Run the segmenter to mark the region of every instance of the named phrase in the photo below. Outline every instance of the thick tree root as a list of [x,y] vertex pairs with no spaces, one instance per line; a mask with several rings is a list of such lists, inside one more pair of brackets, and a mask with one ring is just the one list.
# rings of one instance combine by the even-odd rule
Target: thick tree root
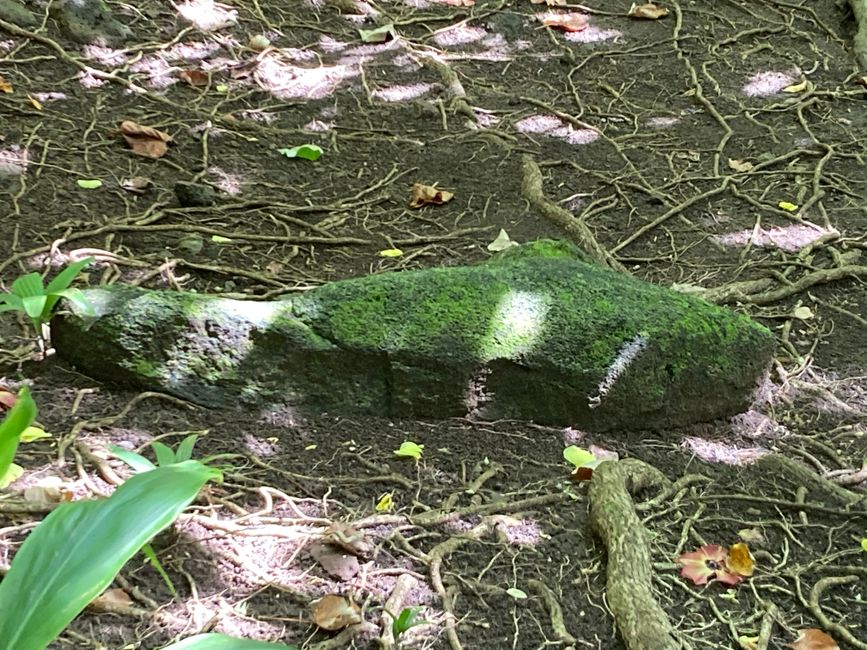
[[867,74],[867,0],[849,0],[850,5],[857,25],[857,30],[853,39],[853,53],[860,72]]
[[678,650],[684,647],[666,615],[652,593],[650,560],[647,535],[635,511],[631,493],[652,486],[664,487],[668,481],[658,470],[636,459],[626,459],[616,462],[604,462],[594,471],[589,490],[591,527],[604,543],[607,550],[607,602],[625,644],[629,650]]

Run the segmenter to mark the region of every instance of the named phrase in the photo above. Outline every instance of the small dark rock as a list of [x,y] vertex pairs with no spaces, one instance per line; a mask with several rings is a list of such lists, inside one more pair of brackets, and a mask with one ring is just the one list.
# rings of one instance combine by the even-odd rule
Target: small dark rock
[[175,183],[174,192],[179,202],[182,207],[204,207],[212,205],[217,201],[217,194],[213,188],[207,185],[200,184],[183,181]]

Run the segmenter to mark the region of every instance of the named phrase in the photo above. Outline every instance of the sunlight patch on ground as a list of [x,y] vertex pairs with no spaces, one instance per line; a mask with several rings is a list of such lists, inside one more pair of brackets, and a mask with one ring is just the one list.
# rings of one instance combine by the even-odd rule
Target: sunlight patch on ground
[[673,126],[680,122],[680,118],[669,116],[659,116],[648,119],[647,124],[652,127],[660,129],[672,127]]
[[95,61],[106,66],[120,66],[128,61],[129,57],[125,50],[116,49],[96,44],[90,44],[85,46],[83,52],[84,58],[91,61]]
[[795,252],[827,235],[838,234],[836,230],[829,230],[816,225],[793,224],[786,226],[779,226],[768,229],[763,228],[743,230],[714,237],[723,245],[737,247],[749,244],[764,248],[777,248],[784,251]]
[[106,80],[98,78],[89,70],[82,70],[77,75],[78,80],[82,86],[89,89],[93,89],[101,87],[108,83]]
[[234,24],[238,17],[238,11],[226,5],[217,3],[212,0],[190,0],[174,6],[180,15],[199,29],[203,31],[214,31]]
[[265,56],[260,61],[255,73],[255,77],[260,86],[278,99],[298,99],[302,98],[321,99],[334,93],[344,82],[357,76],[358,72],[356,68],[345,65],[321,66],[313,68],[302,68],[284,62],[273,56]]
[[241,194],[245,183],[241,174],[230,173],[217,166],[213,166],[208,169],[208,174],[214,178],[213,184],[224,193],[233,196]]
[[410,85],[397,85],[372,91],[372,96],[376,99],[386,102],[397,102],[406,101],[420,97],[431,91],[434,86],[429,83],[419,83]]
[[29,160],[29,154],[27,149],[18,145],[13,145],[0,150],[0,176],[20,176],[26,171]]
[[708,462],[719,463],[730,465],[745,465],[750,464],[769,454],[769,450],[759,447],[738,447],[729,443],[708,440],[696,437],[686,437],[681,445],[688,449],[700,458]]
[[439,31],[433,38],[434,42],[441,47],[445,47],[454,46],[481,41],[487,34],[487,30],[481,27],[467,25],[462,23],[455,26]]
[[574,145],[580,145],[592,143],[599,138],[599,133],[591,129],[577,129],[552,115],[535,114],[515,122],[515,129],[524,134],[538,134],[560,139]]
[[770,96],[780,92],[786,87],[797,83],[798,79],[798,75],[793,72],[765,71],[755,75],[742,87],[742,92],[749,97],[759,97]]

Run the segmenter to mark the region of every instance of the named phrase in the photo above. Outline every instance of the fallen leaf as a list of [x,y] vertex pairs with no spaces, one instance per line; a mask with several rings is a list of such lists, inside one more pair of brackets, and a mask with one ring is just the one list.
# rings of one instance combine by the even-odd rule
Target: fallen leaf
[[596,460],[593,454],[590,452],[574,445],[570,445],[563,449],[563,456],[565,460],[573,465],[577,468],[583,466]]
[[276,276],[281,274],[284,270],[286,266],[282,263],[277,261],[271,261],[265,268],[266,273],[272,276]]
[[360,623],[362,619],[359,606],[342,596],[334,594],[329,594],[315,601],[312,606],[312,614],[314,623],[321,628],[330,631],[340,630],[350,625]]
[[669,10],[653,3],[648,3],[639,5],[633,3],[627,14],[628,17],[639,19],[656,20],[668,16]]
[[545,4],[549,6],[564,6],[567,4],[567,0],[531,0],[531,4]]
[[32,96],[28,94],[27,97],[33,107],[38,111],[44,110],[43,109],[43,104],[38,100]]
[[53,436],[37,426],[29,426],[19,435],[19,440],[23,443],[27,443],[42,439],[49,438]]
[[102,181],[97,179],[81,179],[76,182],[78,186],[84,189],[97,189],[103,185]]
[[866,553],[867,551],[867,538],[862,538],[861,543],[861,547]]
[[233,243],[233,239],[218,235],[212,235],[210,239],[212,242],[220,244],[228,244]]
[[475,5],[475,0],[433,0],[438,4],[460,7],[471,7]]
[[815,628],[809,628],[799,631],[799,636],[794,642],[787,644],[787,647],[797,650],[839,650],[839,647],[832,637],[820,630]]
[[315,144],[306,144],[288,148],[284,148],[278,149],[278,152],[284,156],[290,158],[299,158],[314,161],[318,160],[322,156],[323,150]]
[[814,314],[810,308],[806,306],[801,306],[794,309],[792,313],[793,317],[800,320],[808,320],[814,317]]
[[542,24],[549,27],[560,29],[567,32],[578,32],[584,30],[589,24],[589,20],[584,14],[578,13],[559,13],[561,14],[549,15],[542,18]]
[[163,157],[167,152],[169,143],[173,142],[172,138],[166,133],[147,126],[140,125],[132,121],[122,121],[119,130],[125,141],[135,154],[150,158],[157,159]]
[[517,243],[511,240],[508,234],[504,229],[500,229],[499,233],[495,239],[487,245],[487,250],[494,252],[498,252],[517,245]]
[[738,531],[738,537],[745,543],[755,546],[763,546],[766,542],[764,534],[759,528],[750,528],[746,529],[742,529]]
[[443,204],[449,201],[453,198],[454,194],[444,190],[440,190],[433,186],[416,183],[412,187],[412,192],[411,201],[409,205],[410,208],[418,208],[428,204],[439,205]]
[[91,601],[88,606],[89,610],[95,612],[113,612],[122,611],[133,606],[134,602],[130,596],[122,589],[118,588],[113,588],[105,590],[102,594]]
[[784,210],[789,212],[793,212],[797,210],[798,206],[792,203],[784,201],[778,202],[778,207]]
[[399,249],[393,248],[391,249],[386,249],[379,251],[378,256],[388,258],[394,258],[403,256],[403,251]]
[[344,581],[351,580],[360,570],[360,565],[356,556],[328,544],[317,542],[309,546],[309,552],[316,562],[330,575]]
[[617,461],[619,460],[619,455],[617,452],[605,449],[596,445],[591,444],[588,448],[589,452],[600,462],[604,460]]
[[736,543],[729,548],[726,560],[726,566],[729,571],[740,576],[749,577],[753,575],[754,569],[754,562],[747,545],[744,543]]
[[410,441],[404,441],[398,449],[394,450],[394,455],[404,458],[411,458],[417,461],[419,461],[424,449],[424,445],[420,445]]
[[336,521],[331,524],[325,531],[323,535],[324,540],[360,557],[364,558],[368,557],[373,551],[373,547],[367,540],[363,533],[347,523]]
[[0,489],[4,489],[23,475],[24,471],[22,467],[14,463],[11,463],[5,473],[0,476]]
[[728,159],[728,164],[731,169],[737,172],[742,173],[751,171],[753,169],[753,165],[749,162],[744,161],[740,160]]
[[759,637],[757,636],[751,637],[744,635],[740,635],[737,640],[741,650],[758,650],[758,645]]
[[389,512],[393,510],[394,506],[393,493],[389,492],[380,496],[375,506],[375,512]]
[[523,590],[516,588],[510,588],[506,590],[507,594],[516,600],[524,600],[528,598],[528,595]]
[[202,70],[192,69],[188,70],[184,70],[179,73],[179,78],[191,86],[196,87],[207,86],[210,81],[210,75]]
[[363,43],[375,44],[382,43],[395,39],[397,35],[393,24],[387,24],[372,30],[368,30],[358,29],[360,37]]
[[855,84],[860,85],[865,88],[867,88],[867,75],[857,77],[854,81]]
[[58,503],[71,501],[73,497],[73,491],[63,481],[60,477],[54,476],[49,476],[41,479],[35,484],[24,489],[23,494],[25,500],[29,502],[40,503]]
[[215,90],[219,93],[227,93],[229,89],[229,85],[222,83],[215,85]]
[[153,184],[150,178],[138,176],[127,179],[123,179],[121,182],[121,187],[125,190],[135,194],[144,194]]
[[718,545],[705,545],[695,551],[682,554],[675,561],[682,566],[681,576],[687,578],[697,585],[705,585],[712,578],[720,582],[733,586],[744,580],[742,576],[730,573],[726,568],[726,560],[728,553],[726,548]]
[[8,94],[13,92],[13,88],[11,84],[5,80],[4,76],[0,76],[0,91]]
[[794,93],[792,94],[803,92],[808,86],[807,80],[800,82],[800,83],[788,86],[782,89],[782,92],[787,93]]

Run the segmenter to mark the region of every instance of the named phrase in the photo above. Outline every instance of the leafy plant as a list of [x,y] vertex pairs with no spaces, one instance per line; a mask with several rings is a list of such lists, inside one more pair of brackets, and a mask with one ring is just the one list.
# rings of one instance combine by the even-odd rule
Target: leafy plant
[[168,646],[162,650],[263,650],[267,648],[282,648],[286,650],[295,650],[295,646],[288,646],[283,644],[241,639],[214,633],[193,636]]
[[[198,438],[198,434],[189,434],[179,444],[176,451],[171,449],[168,445],[158,441],[154,441],[150,445],[154,451],[156,459],[156,464],[142,455],[115,445],[110,445],[109,450],[120,459],[138,472],[148,471],[159,467],[163,467],[191,460],[193,449]],[[201,462],[207,462],[206,458]]]
[[37,414],[37,408],[26,386],[21,388],[14,404],[0,425],[0,488],[12,481],[7,479],[10,472],[18,467],[12,463],[22,435],[31,425]]
[[402,458],[412,458],[418,462],[420,459],[423,452],[424,446],[411,441],[403,441],[398,449],[394,450],[395,455]]
[[222,477],[220,472],[197,461],[188,460],[135,475],[124,483],[107,499],[62,503],[29,535],[15,556],[8,573],[0,583],[0,635],[5,647],[21,650],[43,650],[87,604],[107,587],[126,562],[153,536],[172,523],[195,497],[206,481]]
[[83,268],[93,261],[94,257],[89,257],[69,265],[54,278],[48,285],[44,286],[42,277],[35,272],[16,278],[11,287],[11,292],[0,294],[0,312],[9,311],[19,311],[25,313],[30,319],[38,336],[42,339],[42,325],[49,320],[56,305],[61,297],[72,301],[86,316],[94,313],[93,307],[80,290],[69,286]]
[[400,639],[400,637],[413,627],[420,625],[427,624],[426,620],[416,620],[423,607],[409,607],[402,609],[399,615],[392,620],[392,630],[393,636],[396,642]]

